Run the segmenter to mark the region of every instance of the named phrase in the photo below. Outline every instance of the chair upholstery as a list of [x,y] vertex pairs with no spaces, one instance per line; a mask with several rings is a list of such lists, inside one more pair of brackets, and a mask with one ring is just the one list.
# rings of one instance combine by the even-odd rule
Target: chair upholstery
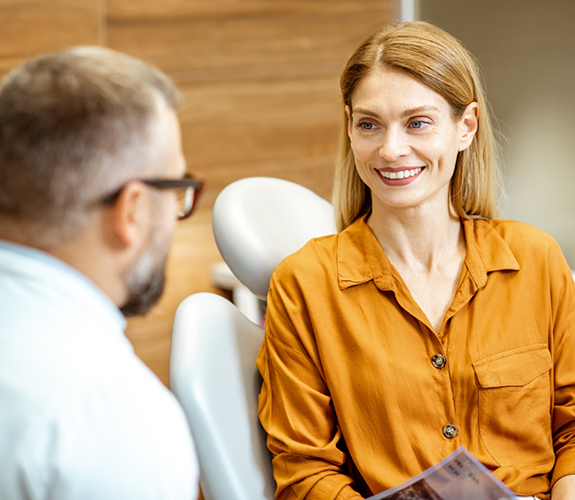
[[330,203],[303,186],[281,179],[265,177],[251,177],[234,182],[222,190],[215,203],[213,214],[213,231],[218,248],[223,258],[235,276],[257,296],[264,299],[267,295],[271,276],[276,267],[285,257],[299,249],[312,238],[336,233],[333,208]]
[[170,378],[171,388],[183,406],[188,417],[199,457],[201,473],[200,482],[205,500],[270,500],[274,498],[275,487],[271,467],[271,456],[266,446],[266,436],[258,421],[257,400],[261,385],[261,378],[254,363],[263,339],[263,329],[245,318],[231,302],[215,294],[199,293],[190,296],[183,301],[176,312],[173,328],[170,361]]

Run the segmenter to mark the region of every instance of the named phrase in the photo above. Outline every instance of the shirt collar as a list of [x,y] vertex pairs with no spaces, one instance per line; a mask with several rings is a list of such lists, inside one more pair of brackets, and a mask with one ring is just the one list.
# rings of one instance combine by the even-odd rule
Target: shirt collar
[[[395,270],[383,251],[371,229],[367,224],[366,217],[362,217],[345,229],[338,237],[338,279],[341,290],[373,280],[380,290],[389,290],[393,288]],[[505,270],[519,270],[519,264],[508,245],[493,225],[492,221],[480,220],[463,220],[467,251],[465,263],[473,280],[479,289],[486,284],[488,273]]]
[[467,249],[467,253],[465,261],[471,276],[478,288],[483,287],[487,281],[487,276],[490,272],[510,270],[513,271],[518,271],[520,267],[518,262],[506,241],[495,228],[492,221],[474,219],[476,220],[463,220]]
[[106,322],[110,326],[109,331],[118,331],[122,334],[126,326],[126,319],[109,297],[93,282],[89,278],[73,267],[50,254],[38,249],[0,239],[0,272],[12,276],[16,279],[29,281],[45,287],[52,294],[58,294],[66,299],[82,305],[83,309],[99,323]]

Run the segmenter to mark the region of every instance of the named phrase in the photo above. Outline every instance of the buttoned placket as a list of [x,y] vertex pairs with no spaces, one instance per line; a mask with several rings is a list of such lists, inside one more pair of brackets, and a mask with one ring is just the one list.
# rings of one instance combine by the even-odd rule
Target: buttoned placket
[[[461,438],[457,424],[457,416],[458,412],[455,403],[456,399],[447,354],[449,350],[449,344],[452,321],[458,312],[473,299],[476,292],[480,288],[469,271],[466,258],[463,265],[458,287],[451,305],[448,309],[439,332],[435,332],[426,316],[407,290],[409,290],[397,272],[392,266],[390,279],[375,279],[376,285],[382,291],[388,290],[393,292],[399,305],[419,322],[422,335],[427,335],[430,341],[426,342],[428,351],[429,365],[433,371],[429,373],[445,388],[444,393],[448,395],[442,403],[445,413],[443,419],[445,424],[437,430],[443,437],[452,441],[453,450],[460,445]],[[481,284],[485,285],[486,280]]]

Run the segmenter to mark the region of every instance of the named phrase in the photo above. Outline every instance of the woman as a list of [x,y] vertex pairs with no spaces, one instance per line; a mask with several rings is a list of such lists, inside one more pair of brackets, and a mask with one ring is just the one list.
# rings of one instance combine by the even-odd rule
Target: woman
[[272,452],[278,499],[358,500],[391,488],[434,464],[463,444],[517,495],[557,500],[575,497],[575,336],[575,285],[558,245],[548,235],[526,224],[496,220],[494,141],[478,71],[471,57],[454,38],[428,23],[410,23],[389,27],[369,38],[351,57],[340,79],[345,109],[344,128],[337,165],[334,201],[340,234],[313,240],[279,266],[271,282],[265,339],[257,363],[263,377],[259,414]]

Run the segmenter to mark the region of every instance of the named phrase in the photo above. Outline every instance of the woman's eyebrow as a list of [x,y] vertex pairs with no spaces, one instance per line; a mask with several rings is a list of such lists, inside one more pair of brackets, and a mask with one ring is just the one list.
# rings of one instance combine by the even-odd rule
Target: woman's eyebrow
[[352,115],[356,113],[360,114],[374,117],[378,117],[378,114],[375,112],[368,109],[360,108],[353,108],[352,111]]
[[[437,112],[440,110],[436,107],[431,105],[424,105],[426,106],[421,106],[404,110],[401,114],[402,117],[406,117],[426,112],[433,111]],[[362,108],[353,108],[352,114],[356,113],[377,118],[379,115],[375,112],[368,109]]]
[[439,110],[438,108],[434,106],[426,105],[427,106],[422,106],[405,110],[401,113],[402,117],[405,117],[422,113],[432,111],[438,112]]

